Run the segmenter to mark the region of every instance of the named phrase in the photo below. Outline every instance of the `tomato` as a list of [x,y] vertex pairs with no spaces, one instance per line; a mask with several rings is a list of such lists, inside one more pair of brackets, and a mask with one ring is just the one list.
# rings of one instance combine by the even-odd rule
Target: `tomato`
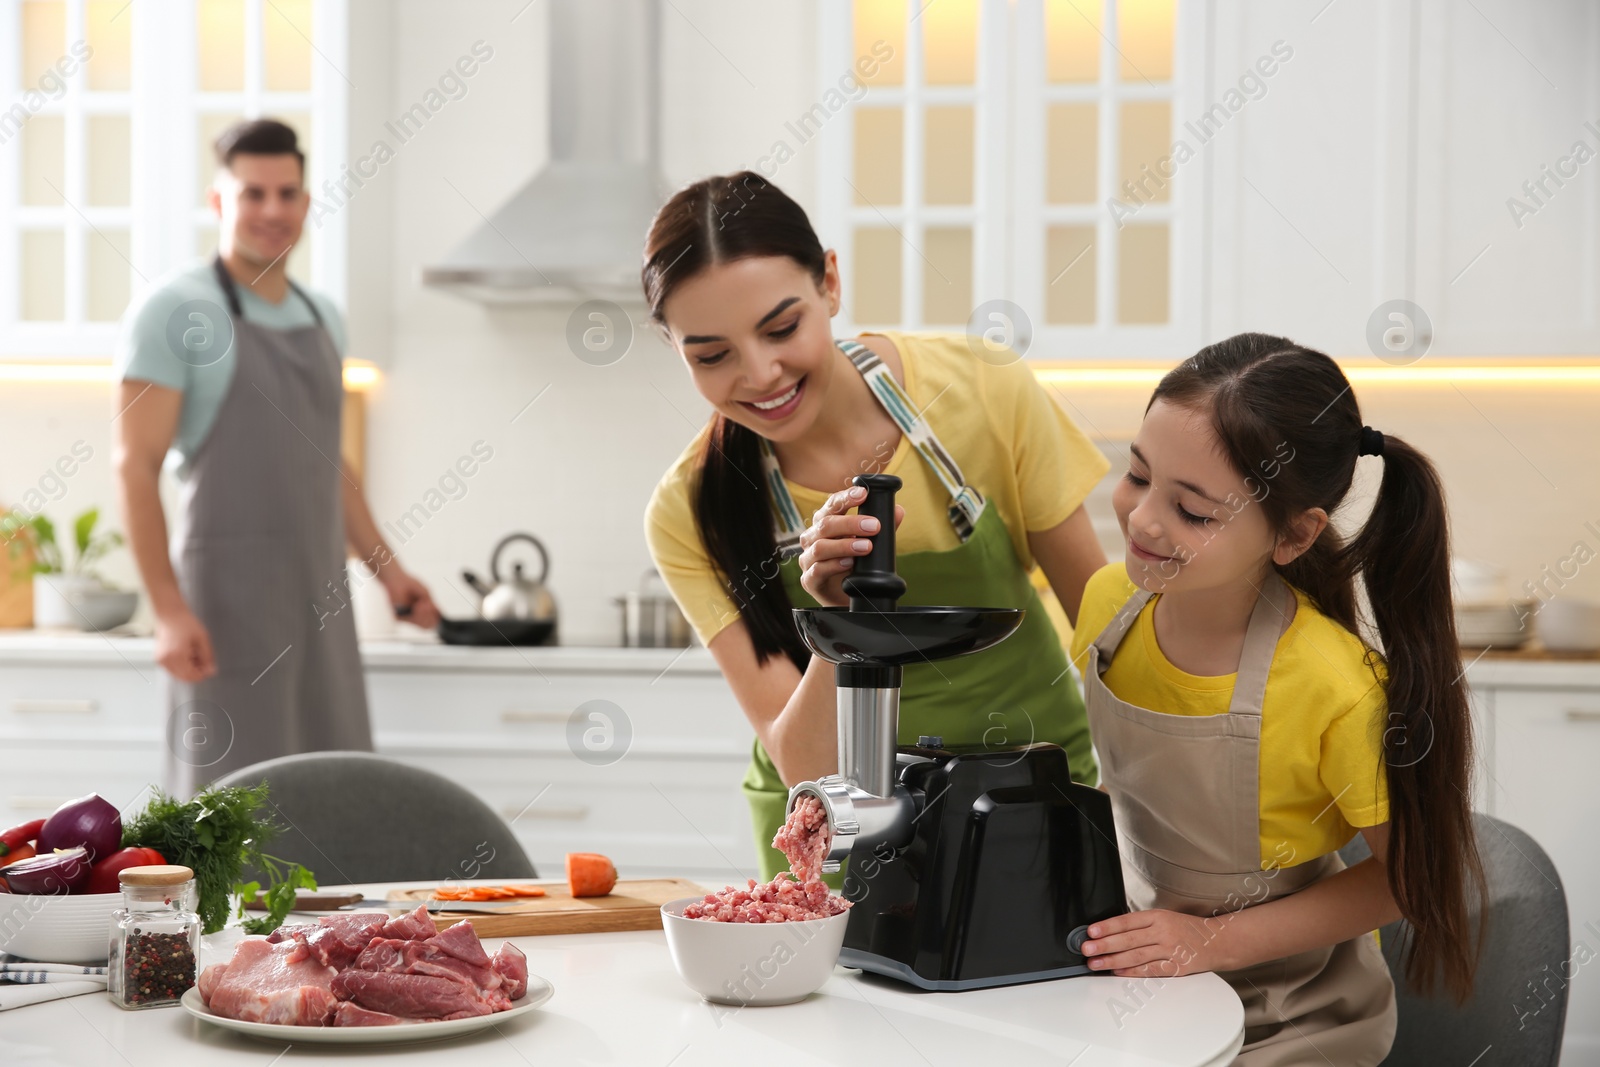
[[88,894],[120,893],[119,876],[121,871],[130,867],[165,864],[167,860],[157,851],[151,848],[140,847],[121,849],[93,864],[89,876],[79,892]]

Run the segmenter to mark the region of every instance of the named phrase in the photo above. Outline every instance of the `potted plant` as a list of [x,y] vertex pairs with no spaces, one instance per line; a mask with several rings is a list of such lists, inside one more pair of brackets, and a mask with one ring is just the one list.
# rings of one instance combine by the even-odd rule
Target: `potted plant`
[[60,627],[93,630],[109,629],[127,621],[137,604],[137,594],[109,588],[93,568],[108,553],[124,543],[121,533],[111,529],[98,530],[99,508],[90,508],[76,517],[73,524],[74,559],[69,563],[58,539],[55,524],[42,514],[27,516],[10,512],[0,518],[0,537],[4,537],[14,558],[31,549],[34,602],[34,625],[40,628]]

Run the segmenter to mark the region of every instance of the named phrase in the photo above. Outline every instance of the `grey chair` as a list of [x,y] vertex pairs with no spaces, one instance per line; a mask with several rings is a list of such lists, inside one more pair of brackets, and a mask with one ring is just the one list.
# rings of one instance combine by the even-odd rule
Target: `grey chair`
[[324,884],[487,878],[523,879],[537,877],[533,865],[508,826],[492,809],[462,786],[433,772],[370,753],[340,751],[291,755],[244,767],[216,780],[222,786],[253,786],[265,780],[269,788],[269,810],[285,830],[264,849],[270,855],[304,865]]
[[[1474,820],[1488,885],[1489,921],[1473,994],[1461,1007],[1440,991],[1424,998],[1406,985],[1400,953],[1404,920],[1382,928],[1381,941],[1397,989],[1398,1033],[1384,1067],[1449,1064],[1479,1067],[1554,1067],[1559,1061],[1568,997],[1564,972],[1570,951],[1568,909],[1560,878],[1544,850],[1521,829],[1479,812]],[[1340,852],[1348,865],[1371,856],[1360,834]]]

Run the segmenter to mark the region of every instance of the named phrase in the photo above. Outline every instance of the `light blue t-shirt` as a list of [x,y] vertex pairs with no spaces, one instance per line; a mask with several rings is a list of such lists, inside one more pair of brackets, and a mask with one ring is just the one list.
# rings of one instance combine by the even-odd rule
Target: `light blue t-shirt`
[[[183,392],[182,408],[169,460],[176,459],[177,474],[186,476],[189,463],[211,429],[233,377],[235,362],[230,340],[232,330],[227,301],[209,258],[165,275],[130,305],[122,318],[114,358],[114,379],[145,381]],[[313,325],[316,319],[303,299],[291,289],[280,304],[270,303],[243,284],[236,286],[243,315],[249,322],[272,329],[287,330]],[[303,285],[299,286],[314,301],[341,357],[347,349],[344,319],[329,298]]]

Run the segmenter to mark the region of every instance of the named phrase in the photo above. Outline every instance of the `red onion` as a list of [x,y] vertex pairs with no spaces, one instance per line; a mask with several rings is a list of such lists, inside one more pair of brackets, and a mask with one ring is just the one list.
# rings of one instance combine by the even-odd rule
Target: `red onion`
[[122,827],[118,810],[97,794],[90,794],[64,804],[48,817],[38,835],[36,849],[41,857],[54,851],[79,847],[86,848],[91,862],[111,854],[121,847]]
[[0,871],[12,893],[56,895],[67,894],[85,881],[92,870],[85,848],[76,848],[44,854],[8,865]]

